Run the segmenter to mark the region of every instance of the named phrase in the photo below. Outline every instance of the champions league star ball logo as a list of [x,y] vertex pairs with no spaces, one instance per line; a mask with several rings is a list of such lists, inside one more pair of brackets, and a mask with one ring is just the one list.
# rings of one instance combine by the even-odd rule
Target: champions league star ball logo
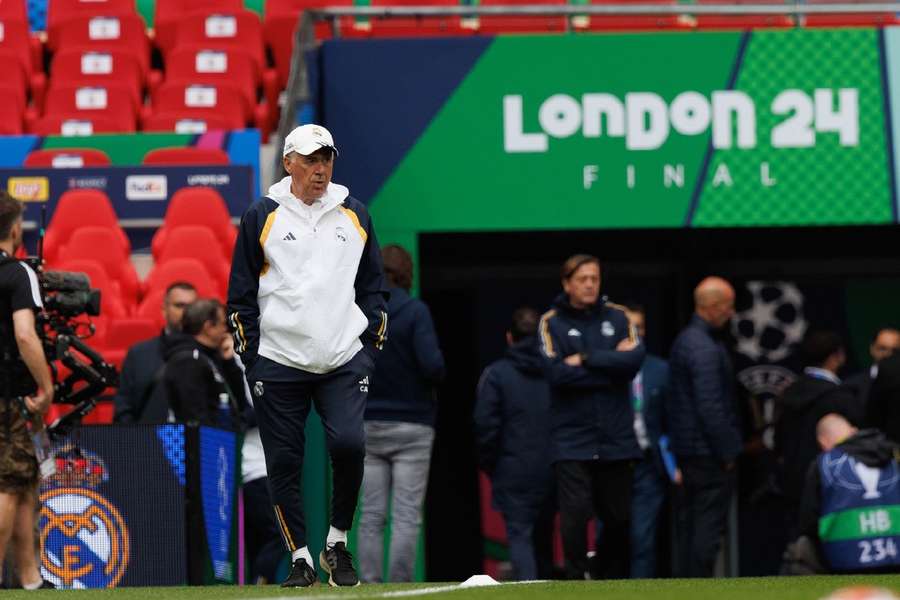
[[130,555],[130,536],[125,522],[118,509],[97,491],[97,487],[108,479],[108,471],[102,459],[94,454],[78,451],[69,444],[57,453],[57,474],[43,482],[39,525],[43,552],[41,568],[42,576],[59,587],[70,588],[115,588],[126,571]]
[[788,357],[794,345],[802,341],[808,327],[803,311],[804,297],[795,284],[788,282],[773,282],[751,281],[746,286],[752,297],[752,304],[750,308],[737,314],[733,320],[733,332],[737,340],[737,351],[755,362],[778,362]]

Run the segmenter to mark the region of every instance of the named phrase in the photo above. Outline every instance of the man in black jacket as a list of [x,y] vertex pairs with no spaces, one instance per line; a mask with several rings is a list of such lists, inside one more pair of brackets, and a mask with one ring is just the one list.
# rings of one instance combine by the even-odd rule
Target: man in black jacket
[[690,323],[677,337],[670,352],[670,392],[667,397],[666,413],[669,419],[671,446],[682,472],[683,481],[677,500],[676,537],[680,547],[677,556],[681,562],[676,568],[676,574],[685,577],[710,577],[725,527],[725,519],[734,483],[734,462],[741,448],[740,430],[737,425],[734,403],[733,372],[730,358],[724,343],[724,330],[734,313],[734,290],[728,282],[718,277],[710,277],[702,281],[694,291],[695,313]]
[[163,371],[162,385],[157,388],[163,390],[172,416],[176,422],[195,423],[233,429],[238,427],[241,412],[245,409],[246,399],[244,388],[243,372],[236,362],[232,339],[229,333],[223,305],[216,299],[204,299],[194,302],[185,308],[182,323],[182,334],[166,349],[166,363]]
[[574,255],[564,263],[561,274],[564,293],[556,298],[553,309],[544,314],[539,324],[539,344],[552,392],[551,418],[553,447],[567,576],[572,579],[584,579],[588,570],[586,551],[586,523],[594,514],[604,522],[603,546],[598,548],[596,572],[602,578],[628,577],[629,529],[631,509],[633,462],[642,456],[633,428],[634,415],[630,397],[630,383],[641,367],[645,353],[622,308],[600,299],[601,272],[599,259],[589,255]]
[[867,405],[867,415],[865,421],[867,427],[876,427],[885,433],[888,438],[895,442],[900,442],[900,353],[894,353],[893,355],[883,360],[879,365],[877,376],[872,384]]
[[856,398],[856,405],[861,413],[865,415],[872,384],[878,375],[880,363],[892,355],[900,345],[900,331],[892,327],[883,327],[876,332],[869,347],[869,351],[872,362],[868,368],[844,380],[844,386],[850,390]]
[[435,387],[444,377],[444,362],[430,313],[425,303],[409,296],[413,273],[412,256],[399,245],[389,245],[381,249],[390,296],[387,308],[391,324],[390,336],[386,339],[373,376],[365,412],[366,450],[363,484],[362,508],[359,523],[359,559],[361,580],[365,582],[382,582],[384,533],[389,501],[391,506],[391,525],[388,582],[412,581],[422,513],[429,472],[436,414]]
[[802,376],[787,389],[778,400],[777,409],[780,413],[777,423],[775,445],[782,473],[781,485],[784,492],[789,533],[792,537],[796,532],[796,521],[803,489],[804,475],[819,452],[815,428],[821,418],[830,413],[838,413],[853,421],[854,396],[842,384],[837,374],[846,359],[843,343],[839,335],[831,331],[812,331],[807,334],[801,346],[801,352],[806,366]]
[[160,378],[165,359],[165,351],[167,346],[172,343],[174,336],[180,332],[184,308],[197,299],[197,292],[193,285],[187,282],[175,282],[168,286],[163,301],[162,310],[166,324],[159,336],[136,344],[130,348],[123,363],[120,379],[120,385],[115,396],[115,422],[120,423],[148,423],[155,424],[167,422],[168,406],[164,403],[152,405],[149,401]]
[[543,361],[537,350],[534,337],[537,329],[538,313],[531,308],[520,308],[513,313],[511,326],[506,335],[508,346],[505,356],[485,368],[478,385],[474,419],[480,466],[490,476],[492,487],[492,505],[503,514],[509,548],[510,560],[517,580],[532,580],[549,576],[548,571],[552,564],[552,548],[540,546],[542,541],[553,539],[540,528],[553,523],[553,472],[551,460],[550,389],[543,374]]

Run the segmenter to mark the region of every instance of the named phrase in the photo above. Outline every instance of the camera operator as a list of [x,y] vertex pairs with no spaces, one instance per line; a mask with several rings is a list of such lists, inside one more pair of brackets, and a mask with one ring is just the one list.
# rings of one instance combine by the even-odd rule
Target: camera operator
[[[0,329],[2,364],[0,368],[0,496],[0,558],[5,556],[8,543],[12,541],[20,581],[27,590],[52,587],[51,583],[43,581],[36,561],[34,536],[39,470],[34,447],[23,408],[33,417],[34,427],[43,427],[41,417],[48,409],[53,399],[53,384],[41,341],[36,330],[36,314],[43,308],[37,275],[29,266],[13,258],[23,239],[22,213],[24,209],[21,203],[0,189]],[[24,404],[15,399],[24,395]]]

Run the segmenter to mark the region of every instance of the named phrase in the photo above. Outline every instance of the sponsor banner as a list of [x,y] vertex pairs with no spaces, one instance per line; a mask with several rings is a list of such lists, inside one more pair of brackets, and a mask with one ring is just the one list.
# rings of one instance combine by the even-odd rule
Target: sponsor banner
[[70,189],[99,189],[108,195],[118,217],[128,226],[128,220],[144,220],[146,226],[163,219],[170,198],[180,189],[192,186],[210,186],[221,194],[232,216],[239,217],[256,198],[252,184],[253,172],[249,166],[214,166],[154,167],[140,166],[136,167],[112,167],[71,169],[0,169],[0,186],[14,196],[26,201],[25,221],[39,222],[42,203],[46,203],[49,219],[61,195]]
[[[340,40],[324,42],[319,67],[322,110],[342,152],[335,178],[372,205],[373,216],[382,230],[427,231],[681,227],[729,227],[886,224],[896,222],[894,143],[900,114],[889,115],[887,107],[897,109],[900,42],[897,30],[851,29],[623,34],[564,36],[500,36],[486,40],[378,40],[377,49]],[[413,91],[392,84],[397,72],[418,82]],[[370,80],[344,76],[362,70],[389,84],[373,87]],[[344,98],[366,96],[369,101],[350,110]]]

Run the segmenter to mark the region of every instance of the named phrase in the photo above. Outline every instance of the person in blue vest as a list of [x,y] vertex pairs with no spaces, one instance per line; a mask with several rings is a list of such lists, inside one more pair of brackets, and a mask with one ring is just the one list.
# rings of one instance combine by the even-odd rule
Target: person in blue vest
[[[661,508],[667,492],[667,477],[659,452],[659,442],[664,430],[664,406],[669,377],[669,369],[667,361],[648,353],[639,371],[631,382],[631,395],[634,411],[634,430],[644,458],[635,465],[633,488],[631,538],[631,578],[651,578],[656,576],[656,553],[657,527]],[[646,318],[644,308],[638,305],[626,305],[626,314],[640,339],[644,339],[646,328]],[[676,471],[676,477],[680,477],[680,472]]]
[[506,528],[510,559],[517,580],[532,580],[544,577],[551,561],[550,548],[539,548],[539,541],[550,536],[542,536],[541,524],[552,526],[553,506],[553,472],[550,457],[550,388],[543,375],[542,360],[538,353],[534,338],[539,317],[537,312],[529,308],[520,308],[513,313],[511,326],[506,334],[508,348],[504,357],[485,368],[478,385],[474,419],[480,467],[490,476],[492,487],[492,504],[503,516]]
[[563,292],[555,299],[552,309],[542,316],[539,326],[539,344],[551,390],[552,458],[555,464],[566,574],[569,579],[584,579],[588,573],[586,526],[593,515],[604,522],[603,544],[597,551],[594,571],[600,578],[623,578],[629,575],[629,547],[633,464],[643,456],[634,433],[630,383],[643,364],[645,348],[632,329],[622,307],[609,303],[600,297],[601,277],[600,260],[593,256],[580,253],[566,260],[561,271]]
[[817,439],[823,451],[808,470],[800,512],[800,534],[813,540],[824,568],[833,573],[900,572],[900,467],[898,463],[900,448],[876,429],[857,430],[840,414],[829,413],[817,423]]

